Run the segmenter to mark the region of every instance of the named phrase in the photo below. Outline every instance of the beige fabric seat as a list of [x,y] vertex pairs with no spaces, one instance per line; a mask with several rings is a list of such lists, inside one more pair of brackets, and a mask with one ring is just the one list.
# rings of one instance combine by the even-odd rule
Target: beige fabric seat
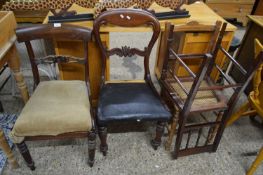
[[62,81],[58,80],[56,81],[45,81],[40,83],[35,90],[33,94],[25,106],[17,120],[15,124],[11,134],[14,142],[18,143],[22,142],[25,136],[57,135],[64,133],[80,131],[90,131],[92,127],[90,111],[90,105],[86,85],[84,81]]

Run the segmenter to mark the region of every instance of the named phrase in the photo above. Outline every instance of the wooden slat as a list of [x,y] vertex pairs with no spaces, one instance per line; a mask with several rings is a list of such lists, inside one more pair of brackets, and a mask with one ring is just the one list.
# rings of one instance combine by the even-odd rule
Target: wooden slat
[[185,63],[174,51],[174,50],[170,48],[169,50],[173,55],[174,56],[175,56],[178,61],[182,64],[185,69],[185,71],[186,69],[188,73],[194,78],[196,78],[196,76],[192,71]]
[[169,72],[171,75],[177,82],[182,89],[186,94],[187,96],[189,93],[187,89],[186,89],[177,76],[176,77],[170,69],[169,68]]
[[198,136],[196,142],[195,147],[198,147],[199,142],[202,132],[203,128],[199,128],[198,132]]
[[223,46],[220,46],[220,50],[228,57],[226,58],[229,58],[232,63],[238,68],[243,75],[246,75],[247,73],[247,72],[234,58],[223,48],[221,47]]
[[200,128],[216,126],[217,125],[221,123],[219,122],[207,122],[205,123],[197,124],[189,125],[185,126],[184,131],[187,132],[190,130],[196,130]]
[[177,154],[178,157],[181,157],[189,155],[197,154],[205,152],[212,152],[213,150],[213,145],[210,145],[206,146],[200,146],[186,149],[180,150],[179,151]]

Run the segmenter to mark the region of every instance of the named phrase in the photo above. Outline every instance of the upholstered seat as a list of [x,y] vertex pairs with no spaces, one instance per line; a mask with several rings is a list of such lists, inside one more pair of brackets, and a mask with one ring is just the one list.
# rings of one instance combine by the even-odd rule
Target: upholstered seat
[[162,104],[158,96],[154,94],[153,90],[149,86],[148,84],[144,83],[109,83],[104,86],[101,92],[99,99],[100,99],[98,107],[98,121],[99,125],[104,125],[112,121],[130,121],[134,120],[145,121],[149,121],[153,120],[158,121],[168,121],[171,115],[165,108]]
[[55,135],[71,132],[82,131],[90,131],[92,127],[90,111],[90,105],[86,85],[84,81],[60,81],[45,81],[40,83],[35,90],[33,94],[23,109],[14,126],[12,133],[13,136],[22,138],[26,136]]

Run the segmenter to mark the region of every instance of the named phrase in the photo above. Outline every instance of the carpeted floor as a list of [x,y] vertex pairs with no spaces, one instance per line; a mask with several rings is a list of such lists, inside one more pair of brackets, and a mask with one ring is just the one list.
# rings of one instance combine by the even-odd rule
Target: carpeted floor
[[[5,114],[0,114],[0,126],[4,133],[6,139],[10,147],[13,148],[14,145],[9,137],[9,133],[10,133],[17,118],[17,115],[13,114],[7,114],[3,113]],[[0,173],[2,172],[5,166],[7,159],[7,158],[4,152],[0,149]]]
[[[9,164],[5,168],[3,174],[8,175],[27,175],[31,174],[44,175],[54,174],[59,175],[87,174],[110,175],[132,174],[145,175],[151,174],[156,175],[241,175],[245,173],[255,158],[255,153],[261,148],[263,136],[262,129],[256,127],[251,124],[248,118],[242,118],[230,127],[226,129],[218,149],[216,153],[207,153],[184,157],[180,158],[176,160],[172,160],[170,152],[165,151],[163,144],[156,152],[150,147],[150,140],[155,132],[155,123],[147,123],[136,126],[132,124],[123,124],[123,126],[114,126],[110,128],[110,133],[108,137],[109,151],[107,157],[103,157],[99,151],[96,152],[94,168],[90,168],[87,164],[87,160],[88,152],[86,139],[80,139],[61,141],[50,141],[28,142],[29,149],[37,167],[35,171],[30,171],[26,166],[20,154],[15,149],[14,152],[20,165],[20,169],[11,170]],[[136,79],[141,78],[143,74],[143,68],[140,59],[134,57],[130,59],[113,58],[111,61],[111,78],[116,79],[125,79],[129,78]],[[23,106],[22,100],[19,98],[19,94],[14,97],[10,96],[10,81],[1,93],[1,100],[7,112],[19,114]],[[126,32],[124,36],[117,33],[111,33],[110,38],[116,38],[110,41],[112,48],[125,40],[134,45],[139,46],[144,44],[140,40],[136,40],[133,34]],[[29,65],[24,52],[24,46],[18,45],[21,55],[23,72],[26,78],[26,82],[32,93],[32,79]],[[155,61],[155,51],[153,51],[151,62],[151,66],[152,74]],[[260,166],[255,175],[263,175],[263,166]],[[139,35],[139,39],[149,37],[149,33]],[[246,98],[242,97],[237,106],[241,104]],[[237,34],[242,36],[243,32],[242,30]],[[97,137],[97,149],[100,140]],[[120,133],[124,129],[128,132]],[[41,48],[41,45],[36,46]]]

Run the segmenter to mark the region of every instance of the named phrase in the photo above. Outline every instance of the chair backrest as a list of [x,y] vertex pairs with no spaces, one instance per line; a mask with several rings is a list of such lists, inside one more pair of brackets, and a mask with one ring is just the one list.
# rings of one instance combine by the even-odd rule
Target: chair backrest
[[[89,81],[88,58],[88,41],[90,41],[91,37],[92,30],[82,27],[77,27],[72,25],[68,25],[62,24],[56,27],[55,25],[51,24],[40,24],[28,27],[19,28],[16,30],[17,40],[19,42],[24,42],[26,46],[31,65],[34,79],[34,85],[36,86],[39,84],[40,80],[38,66],[39,64],[74,63],[79,63],[85,65],[85,79],[89,89]],[[83,41],[83,51],[84,49],[83,56],[85,58],[80,58],[72,56],[56,55],[49,55],[42,58],[35,58],[35,54],[32,47],[31,42],[33,40],[37,40],[40,39],[64,40]]]
[[[113,55],[117,55],[123,57],[137,55],[144,57],[144,69],[145,71],[144,78],[147,82],[151,82],[150,72],[149,67],[149,57],[152,49],[155,43],[158,38],[160,31],[160,25],[157,19],[150,13],[146,11],[137,9],[117,9],[115,10],[106,11],[102,13],[95,19],[93,31],[98,44],[102,54],[102,86],[105,82],[105,72],[106,58]],[[125,27],[134,27],[147,26],[151,26],[153,30],[153,34],[151,39],[148,45],[142,50],[136,48],[132,48],[125,46],[120,47],[122,48],[115,48],[108,50],[103,44],[100,37],[100,27],[103,25],[111,25]]]
[[[262,80],[262,72],[263,64],[261,64],[258,68],[254,77],[253,81],[253,85],[254,97],[255,99],[259,99],[262,103],[263,102],[263,98],[259,98],[259,96],[263,96],[263,89],[261,88],[260,87]],[[255,59],[258,59],[258,57],[263,51],[263,46],[258,39],[255,39],[254,43],[255,49]]]

